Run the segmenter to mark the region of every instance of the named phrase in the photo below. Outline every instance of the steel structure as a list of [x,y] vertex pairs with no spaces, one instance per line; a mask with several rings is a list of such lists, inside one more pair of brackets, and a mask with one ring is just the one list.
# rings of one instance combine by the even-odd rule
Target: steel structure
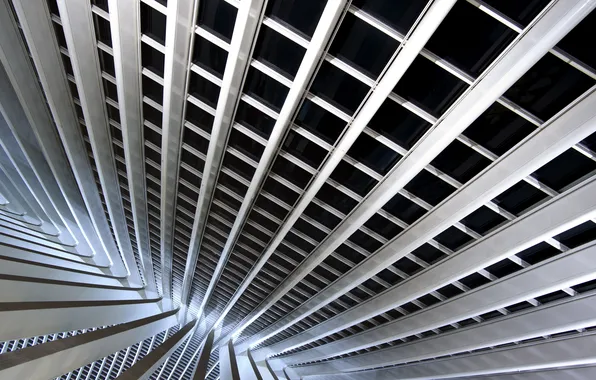
[[596,0],[505,1],[487,0],[0,0],[0,379],[266,379],[432,379],[451,378],[520,379],[592,379],[596,374],[596,99]]

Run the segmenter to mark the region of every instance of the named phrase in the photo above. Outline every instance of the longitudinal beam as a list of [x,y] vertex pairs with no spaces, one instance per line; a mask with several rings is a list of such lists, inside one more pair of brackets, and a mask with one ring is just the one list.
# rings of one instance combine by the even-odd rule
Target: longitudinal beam
[[[88,243],[85,237],[79,230],[76,224],[64,219],[63,213],[69,216],[70,210],[63,210],[64,202],[60,199],[62,195],[45,159],[41,153],[31,149],[27,149],[27,144],[21,149],[20,142],[37,146],[37,142],[31,137],[22,135],[27,131],[32,131],[31,125],[16,89],[19,84],[18,79],[25,79],[26,74],[12,69],[8,60],[13,52],[5,47],[20,42],[11,38],[10,28],[6,35],[0,38],[0,58],[2,62],[0,69],[0,109],[1,113],[0,124],[0,144],[2,151],[1,157],[3,168],[10,177],[20,193],[26,197],[31,194],[29,198],[32,204],[36,203],[45,211],[39,216],[46,217],[42,219],[46,232],[55,233],[61,243],[71,246],[76,246],[82,254],[92,255],[92,250],[88,248]],[[36,96],[33,91],[27,92],[21,89],[21,98],[26,99],[23,95]],[[7,17],[3,17],[2,22],[8,22]],[[51,193],[57,198],[52,202]],[[13,32],[12,37],[17,37]]]
[[0,340],[4,341],[16,339],[23,337],[37,336],[66,331],[76,330],[93,326],[106,326],[123,323],[142,318],[161,312],[164,307],[159,299],[139,300],[97,301],[27,302],[3,303],[0,309],[0,318],[3,322],[0,326]]
[[[13,194],[23,208],[25,214],[20,218],[23,222],[22,226],[27,228],[34,229],[45,235],[49,238],[53,238],[58,242],[63,242],[66,236],[70,243],[75,243],[69,231],[65,229],[61,231],[48,216],[48,215],[34,194],[20,174],[16,166],[11,162],[11,158],[3,147],[0,146],[0,181],[3,187]],[[8,131],[8,126],[4,117],[0,116],[0,128],[6,128]],[[37,182],[32,184],[36,186]]]
[[[554,45],[563,37],[596,6],[595,2],[570,0],[557,2],[532,23],[464,94],[460,99],[421,141],[393,169],[390,173],[367,197],[301,265],[252,313],[240,324],[240,330],[252,322],[298,283],[387,202],[451,142]],[[425,224],[419,222],[395,240],[391,252],[387,250],[378,251],[358,266],[375,267],[373,271],[360,272],[354,270],[316,296],[308,302],[308,312],[292,313],[267,329],[264,333],[250,339],[247,344],[254,344],[290,325],[299,319],[325,305],[317,302],[323,299],[328,303],[374,275],[401,257],[393,253],[397,251],[407,254],[415,248],[410,245],[404,245],[403,236]],[[442,225],[444,230],[490,200],[486,195],[498,195],[497,188],[502,191],[508,187],[496,187],[479,193],[474,180],[467,189],[476,189],[477,194],[484,194],[465,208],[460,207],[452,214],[440,213],[442,220],[450,219],[451,223]],[[588,122],[594,114],[585,110],[579,123],[574,124],[581,131],[572,145],[589,135],[594,129]],[[425,239],[420,245],[442,231],[435,227],[424,235]],[[379,256],[381,251],[393,259],[389,261]],[[514,182],[501,181],[501,185],[513,185],[519,178]],[[526,164],[523,178],[531,173]],[[559,154],[570,146],[562,145],[563,150],[553,151]],[[393,65],[388,71],[387,77],[392,77]],[[371,112],[364,121],[368,122],[375,112]],[[387,96],[393,87],[386,88]],[[428,215],[422,221],[429,221]],[[569,131],[570,127],[563,130]]]
[[[214,118],[198,199],[186,263],[182,289],[182,303],[185,304],[189,302],[190,291],[202,240],[213,194],[219,173],[229,134],[233,121],[244,77],[249,65],[263,6],[264,0],[247,0],[240,3],[229,50]],[[218,262],[218,267],[204,298],[200,310],[202,310],[211,292],[218,273],[221,269]],[[223,253],[220,260],[225,264],[226,258]]]
[[[431,5],[406,45],[402,43],[398,49],[398,53],[386,72],[372,92],[356,117],[352,122],[334,150],[296,205],[292,210],[263,255],[264,260],[260,260],[259,265],[263,266],[267,258],[271,256],[284,238],[348,151],[350,147],[358,137],[369,121],[387,97],[433,33],[450,10],[455,2],[454,0],[439,0]],[[287,280],[275,290],[259,307],[243,320],[235,331],[241,331],[251,323],[278,299],[286,293],[285,285],[289,284]],[[227,305],[226,311],[231,310],[231,304]],[[243,289],[244,291],[250,282],[246,282]],[[221,315],[219,321],[224,318],[225,314]],[[257,273],[250,273],[253,278]]]
[[56,377],[125,348],[177,324],[176,310],[172,310],[130,322],[99,330],[26,348],[16,351],[0,355],[0,379],[14,379],[45,380],[49,378]]
[[[314,348],[283,357],[283,362],[287,365],[309,362],[337,356],[393,341],[444,326],[546,294],[596,278],[596,262],[592,259],[596,253],[596,244],[589,244],[570,251],[538,265],[532,266],[513,275],[471,291],[427,309],[417,312],[370,330]],[[299,344],[302,345],[314,338],[306,331]],[[278,367],[274,363],[277,359],[270,359],[271,365]],[[273,345],[270,351],[277,351]]]
[[[136,283],[142,284],[139,274],[139,270],[133,252],[124,211],[110,133],[109,119],[108,119],[96,45],[97,39],[95,35],[90,2],[75,0],[57,0],[58,4],[62,25],[77,86],[78,93],[101,185],[109,216],[111,220],[115,238],[124,260],[131,273],[132,277]],[[135,166],[144,166],[139,164],[139,160]]]
[[162,155],[161,178],[161,222],[160,226],[161,250],[161,275],[163,296],[168,298],[172,297],[172,274],[176,201],[177,196],[178,174],[181,153],[182,127],[184,123],[184,111],[186,96],[190,42],[194,29],[194,16],[196,12],[197,0],[168,1],[167,12],[164,76],[163,88],[164,92],[163,102],[162,141],[161,151]]
[[141,60],[139,56],[140,46],[140,3],[136,1],[127,1],[109,0],[109,11],[112,39],[112,43],[120,117],[127,172],[127,179],[135,233],[139,255],[143,266],[146,283],[149,289],[154,290],[156,285],[150,244],[147,197],[145,165],[138,164],[144,162],[143,120],[141,116],[141,93],[140,80]]
[[84,283],[60,280],[52,280],[30,277],[0,274],[0,303],[13,302],[56,302],[79,301],[108,301],[142,299],[147,297],[146,293],[143,288],[129,288],[118,286],[95,285],[88,283]]
[[[319,308],[350,289],[363,278],[376,273],[375,268],[388,265],[394,262],[441,231],[436,228],[445,228],[463,217],[457,213],[473,211],[483,201],[491,199],[566,149],[585,137],[596,128],[596,93],[592,93],[575,107],[563,117],[541,131],[509,155],[502,159],[424,218],[374,255],[375,261],[368,259],[289,315],[289,321]],[[438,266],[387,292],[349,310],[336,322],[325,322],[311,329],[312,336],[327,335],[367,319],[410,301],[499,261],[539,242],[543,239],[592,218],[596,209],[596,200],[588,194],[596,190],[596,181],[589,179],[515,221],[506,225]],[[289,339],[275,349],[293,347]],[[279,327],[275,326],[271,331],[278,331]]]
[[164,362],[185,340],[190,339],[197,325],[197,320],[195,319],[187,324],[163,343],[159,347],[152,351],[141,360],[127,370],[123,375],[117,378],[121,380],[125,380],[148,379],[158,367],[164,363]]
[[[537,343],[525,344],[512,348],[505,348],[492,351],[397,367],[383,370],[365,371],[355,374],[335,376],[317,376],[314,378],[327,380],[338,379],[362,380],[373,378],[377,380],[402,379],[436,379],[469,376],[476,376],[521,371],[527,371],[563,367],[575,365],[596,365],[596,336],[593,332],[576,336],[549,340]],[[300,376],[310,377],[301,371],[295,372]]]
[[[131,282],[140,284],[140,277],[135,267],[129,272],[121,258],[110,231],[88,159],[64,70],[54,33],[46,2],[42,0],[26,1],[17,0],[13,3],[35,64],[59,134],[59,139],[50,116],[46,110],[45,102],[40,91],[30,91],[39,87],[15,25],[12,32],[14,45],[10,59],[15,75],[19,75],[17,82],[23,98],[21,102],[26,108],[33,128],[47,162],[74,217],[93,249],[111,258],[115,274],[129,274]],[[2,4],[5,9],[0,13],[12,14],[4,0]],[[61,154],[64,148],[68,160]]]
[[[263,181],[266,177],[268,170],[276,155],[280,144],[292,122],[292,118],[301,102],[305,91],[322,56],[346,4],[346,0],[332,0],[327,2],[312,38],[309,43],[302,61],[290,88],[288,94],[276,121],[242,203],[222,252],[200,308],[201,310],[206,306],[219,279],[231,252],[242,229]],[[229,311],[273,253],[275,249],[268,249],[251,270],[237,291],[229,301],[218,320],[221,321]],[[283,233],[277,235],[272,244],[277,247],[285,235]]]
[[[202,345],[199,349],[199,357],[195,366],[191,374],[191,378],[194,380],[204,380],[206,376],[212,347],[213,344],[215,331],[211,330],[204,341]],[[187,368],[183,371],[182,378],[187,369],[189,368]],[[192,362],[192,359],[189,361]]]

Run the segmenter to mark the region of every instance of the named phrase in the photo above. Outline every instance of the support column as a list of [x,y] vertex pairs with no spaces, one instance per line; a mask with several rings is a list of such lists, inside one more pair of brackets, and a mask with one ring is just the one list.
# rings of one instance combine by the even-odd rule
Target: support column
[[240,376],[239,371],[238,364],[236,360],[236,356],[232,340],[230,340],[219,347],[219,373],[220,379],[233,380],[240,380]]
[[199,350],[199,357],[196,364],[195,368],[191,377],[194,380],[204,380],[206,376],[208,368],[209,360],[214,339],[214,330],[210,331],[203,345]]

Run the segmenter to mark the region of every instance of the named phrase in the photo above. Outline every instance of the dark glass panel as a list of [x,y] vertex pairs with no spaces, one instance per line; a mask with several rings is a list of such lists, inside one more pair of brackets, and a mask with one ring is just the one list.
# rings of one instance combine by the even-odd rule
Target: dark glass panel
[[425,209],[413,202],[399,194],[396,194],[392,199],[383,206],[383,209],[387,211],[398,218],[404,222],[408,224],[412,224],[426,213]]
[[594,49],[591,39],[586,37],[596,35],[596,12],[592,11],[589,15],[582,20],[576,27],[561,40],[557,46],[569,53],[574,57],[578,59],[582,62],[588,65],[593,69],[596,69],[596,49]]
[[304,189],[311,179],[312,175],[300,167],[294,164],[282,156],[278,156],[275,161],[271,169],[272,172],[278,174],[286,179],[290,182]]
[[389,171],[401,157],[398,153],[377,141],[373,138],[365,134],[361,134],[356,140],[349,150],[347,155],[361,162],[370,168],[383,175],[387,174]]
[[536,264],[543,261],[555,256],[561,253],[561,251],[554,247],[544,242],[538,244],[526,249],[521,252],[517,253],[518,257],[532,265]]
[[441,244],[454,251],[473,239],[471,237],[460,230],[452,226],[435,237],[434,239]]
[[143,74],[142,79],[143,95],[146,96],[154,101],[159,104],[163,104],[163,86],[144,75]]
[[237,11],[235,7],[223,0],[203,0],[199,2],[198,19],[198,25],[208,29],[216,34],[229,43],[232,37]]
[[417,0],[398,1],[376,0],[353,0],[352,4],[391,26],[403,34],[406,34],[412,26],[426,5],[426,2]]
[[343,71],[334,66],[330,63],[325,61],[321,66],[310,89],[313,94],[322,98],[350,115],[354,113],[358,108],[370,89],[369,87]]
[[196,106],[190,102],[187,101],[186,112],[186,120],[187,120],[194,125],[209,133],[211,133],[212,128],[214,119],[213,115]]
[[473,231],[478,233],[484,235],[492,229],[507,220],[504,217],[498,214],[487,207],[486,206],[482,206],[461,220],[461,223]]
[[165,58],[164,54],[143,42],[141,44],[141,53],[142,65],[156,74],[163,77],[164,73],[164,66]]
[[267,26],[263,25],[260,31],[256,46],[252,57],[272,68],[277,72],[285,76],[290,79],[294,78],[297,72],[305,52],[305,49]]
[[278,112],[280,111],[289,90],[288,88],[265,74],[253,68],[250,68],[245,82],[243,92],[257,99],[266,105]]
[[160,111],[145,103],[143,103],[143,116],[145,119],[158,127],[161,127],[162,123],[162,114]]
[[436,205],[446,198],[455,191],[455,188],[434,175],[424,170],[423,170],[410,181],[405,187],[406,190],[411,192],[426,202],[434,206]]
[[406,149],[410,150],[431,126],[431,124],[404,108],[391,99],[386,99],[369,123],[369,127],[379,133]]
[[93,19],[94,17],[94,23],[96,36],[97,40],[111,47],[112,45],[112,40],[110,26],[110,22],[105,19],[99,16],[94,14]]
[[245,126],[265,138],[268,139],[274,127],[276,120],[265,114],[259,110],[245,102],[241,100],[238,105],[235,118],[237,122]]
[[523,268],[509,259],[505,259],[490,266],[486,268],[487,271],[497,277],[500,278],[507,276]]
[[311,141],[292,131],[290,131],[285,140],[283,145],[283,149],[297,157],[314,168],[318,168],[326,156],[327,151]]
[[478,153],[471,148],[456,140],[455,140],[444,149],[431,163],[435,167],[461,183],[466,183],[485,168],[490,165],[491,161]]
[[476,143],[481,145],[499,156],[501,156],[535,130],[535,126],[521,117],[496,102],[484,112],[462,133]]
[[523,181],[519,182],[502,193],[493,200],[497,205],[514,214],[518,215],[531,206],[536,204],[547,197],[545,193],[539,190]]
[[557,240],[568,247],[572,249],[593,241],[596,239],[596,223],[591,221],[587,221],[560,234],[553,237]]
[[101,70],[115,77],[115,70],[113,57],[109,54],[100,49],[98,49],[98,53],[100,64],[100,66]]
[[193,63],[194,63],[221,79],[224,72],[228,53],[218,46],[197,35],[194,40],[193,59]]
[[[161,134],[150,128],[146,126],[144,126],[144,136],[146,140],[152,143],[158,147],[162,146],[161,145],[162,138]],[[157,161],[155,162],[159,162],[161,161]]]
[[113,83],[105,79],[103,79],[103,85],[106,97],[110,98],[115,101],[118,102],[118,97],[117,86]]
[[550,1],[548,0],[537,0],[515,1],[491,0],[484,0],[486,3],[505,15],[524,26],[530,23]]
[[183,142],[188,144],[195,149],[201,153],[206,154],[208,149],[209,141],[189,128],[184,128]]
[[540,118],[546,121],[594,85],[594,81],[584,74],[570,65],[551,54],[546,54],[507,91],[504,96]]
[[563,189],[596,169],[596,162],[573,149],[569,149],[536,171],[533,176],[546,185],[557,191],[562,191]]
[[335,144],[335,142],[346,126],[346,122],[309,100],[305,99],[295,120],[296,124],[306,129],[331,144]]
[[364,196],[376,185],[377,181],[352,165],[344,161],[341,161],[332,173],[330,177],[344,186],[362,196]]
[[446,257],[446,254],[441,251],[433,246],[427,243],[426,243],[411,252],[412,254],[429,264],[432,264]]
[[332,186],[325,183],[321,188],[317,194],[316,197],[329,205],[347,215],[357,204],[357,202]]
[[188,91],[189,94],[194,96],[207,104],[215,109],[217,106],[218,99],[220,92],[220,88],[216,85],[204,78],[195,73],[191,72],[190,77],[190,81]]
[[376,79],[380,74],[387,64],[399,45],[397,41],[388,35],[363,21],[351,13],[347,13],[333,41],[329,53],[339,58],[365,73],[371,78]]
[[287,187],[276,180],[268,177],[263,185],[263,189],[286,203],[292,205],[295,203],[299,196],[300,195]]
[[398,83],[394,90],[397,94],[418,105],[430,113],[436,116],[440,116],[454,103],[467,87],[466,84],[437,65],[424,57],[418,56],[413,62],[402,78]]
[[392,222],[383,217],[378,214],[374,214],[365,224],[365,226],[370,229],[374,232],[377,233],[385,238],[390,240],[397,236],[403,229]]
[[463,1],[455,4],[427,43],[426,48],[457,67],[475,76],[481,74],[485,69],[509,44],[515,38],[517,34],[508,27],[470,3]]
[[262,154],[265,147],[251,138],[245,135],[236,129],[232,129],[229,136],[228,145],[235,148],[246,155],[251,158],[257,163],[260,159]]
[[149,36],[163,45],[165,45],[166,31],[166,16],[145,3],[141,2],[140,6],[141,8],[141,33],[145,34]]
[[254,174],[255,168],[249,164],[233,155],[230,153],[226,152],[224,156],[223,165],[229,168],[233,168],[235,172],[239,174],[246,179],[250,181]]
[[326,210],[320,206],[316,204],[311,202],[307,207],[304,212],[305,215],[309,217],[331,229],[335,228],[339,224],[341,220],[340,218]]
[[308,38],[312,36],[325,6],[326,1],[316,0],[272,0],[267,2],[267,8],[264,14],[284,24],[292,29]]

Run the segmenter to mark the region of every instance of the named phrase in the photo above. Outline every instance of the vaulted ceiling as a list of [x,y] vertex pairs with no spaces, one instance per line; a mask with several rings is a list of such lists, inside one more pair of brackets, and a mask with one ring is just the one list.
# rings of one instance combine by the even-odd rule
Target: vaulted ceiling
[[[593,378],[596,349],[594,296],[596,273],[596,49],[596,0],[523,1],[253,0],[0,0],[0,107],[0,276],[1,332],[0,379],[15,371],[16,363],[68,380],[126,378],[154,359],[145,376],[155,379],[235,378],[229,362],[237,362],[240,378],[339,379],[441,378],[492,375],[499,379],[525,378]],[[34,350],[55,341],[74,342],[76,368],[59,360],[60,348],[32,359]],[[89,347],[125,328],[137,340],[100,343],[115,350],[99,355]],[[142,331],[138,324],[156,314],[161,320]]]

